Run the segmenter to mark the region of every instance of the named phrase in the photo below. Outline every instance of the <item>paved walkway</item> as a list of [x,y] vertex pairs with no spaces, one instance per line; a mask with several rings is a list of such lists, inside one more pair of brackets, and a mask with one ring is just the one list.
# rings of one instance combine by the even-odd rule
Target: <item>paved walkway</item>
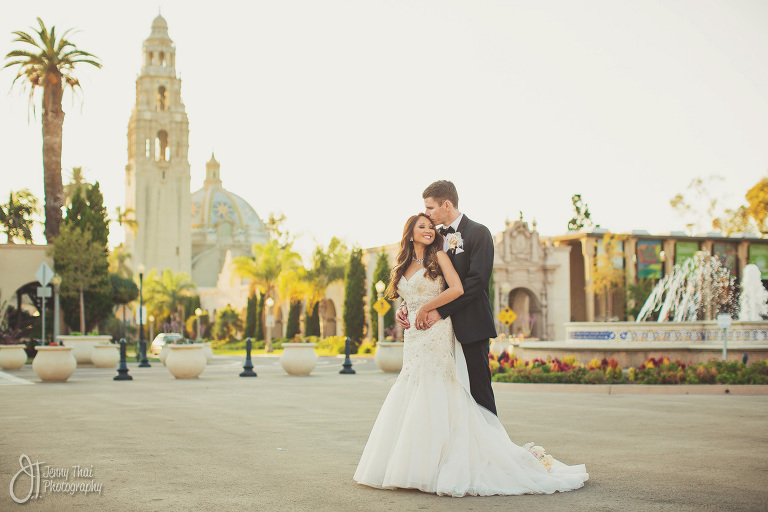
[[[254,358],[258,378],[238,378],[243,358],[217,356],[198,380],[176,381],[158,362],[148,369],[128,363],[133,382],[112,381],[115,371],[80,367],[67,384],[22,384],[37,381],[29,364],[22,370],[4,373],[0,379],[0,510],[55,511],[93,510],[136,511],[380,511],[445,510],[468,511],[765,511],[768,496],[768,396],[612,394],[601,392],[562,392],[560,388],[496,387],[500,418],[516,444],[535,441],[566,463],[585,463],[591,477],[584,488],[573,492],[544,496],[443,498],[410,490],[380,491],[355,484],[351,478],[377,412],[395,376],[377,371],[370,358],[354,358],[357,375],[338,375],[342,360],[324,357],[311,377],[285,376],[275,356]],[[20,471],[19,456],[44,462],[40,497],[20,506],[11,501],[9,481]],[[63,494],[64,483],[101,485],[101,494]],[[31,478],[21,473],[14,488],[17,498],[25,498]],[[44,477],[50,468],[70,470],[68,476]],[[81,476],[71,474],[79,464]]]

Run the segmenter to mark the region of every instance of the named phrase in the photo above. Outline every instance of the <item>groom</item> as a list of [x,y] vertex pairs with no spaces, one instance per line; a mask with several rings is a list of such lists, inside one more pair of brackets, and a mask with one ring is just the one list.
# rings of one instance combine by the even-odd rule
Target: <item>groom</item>
[[[497,337],[489,297],[489,285],[494,259],[494,246],[490,231],[484,226],[469,219],[458,210],[458,194],[453,182],[442,180],[430,184],[422,193],[427,215],[435,225],[442,225],[440,231],[445,238],[443,248],[449,256],[460,278],[464,291],[463,295],[451,302],[427,313],[427,325],[415,326],[420,330],[427,329],[442,318],[451,317],[455,336],[462,346],[469,376],[471,393],[476,402],[496,415],[496,409],[488,360],[489,348],[489,338]],[[405,329],[410,328],[405,304],[398,310],[397,321]]]

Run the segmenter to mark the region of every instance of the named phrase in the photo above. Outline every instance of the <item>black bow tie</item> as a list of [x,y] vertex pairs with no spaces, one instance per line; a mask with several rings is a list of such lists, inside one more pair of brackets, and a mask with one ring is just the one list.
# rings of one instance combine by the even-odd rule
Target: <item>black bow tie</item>
[[449,226],[448,228],[443,227],[439,230],[441,235],[446,236],[451,233],[455,233],[455,229],[454,228]]

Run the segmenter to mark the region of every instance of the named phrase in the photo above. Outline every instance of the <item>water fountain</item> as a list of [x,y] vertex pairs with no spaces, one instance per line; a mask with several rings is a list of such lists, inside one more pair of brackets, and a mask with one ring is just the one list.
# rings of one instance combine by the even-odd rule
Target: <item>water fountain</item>
[[[580,361],[589,361],[592,357],[617,359],[622,366],[638,365],[649,357],[665,356],[687,362],[705,362],[713,358],[720,358],[723,344],[723,336],[727,336],[727,345],[732,355],[729,359],[738,360],[747,352],[750,362],[768,357],[768,322],[761,317],[768,316],[768,293],[761,282],[759,269],[753,265],[745,266],[739,299],[735,295],[736,280],[717,258],[702,250],[692,258],[675,266],[671,272],[659,281],[640,311],[636,322],[571,322],[565,324],[566,338],[564,342],[539,342],[536,349],[526,347],[521,353],[525,358],[576,355]],[[741,312],[726,333],[714,321],[719,313],[734,314],[740,307]]]
[[744,269],[741,286],[739,317],[739,321],[762,321],[768,314],[768,290],[766,290],[761,281],[761,270],[754,264],[747,264]]
[[[658,322],[691,322],[699,320],[713,320],[717,313],[732,309],[734,302],[734,279],[729,270],[725,268],[717,257],[712,257],[707,251],[700,251],[694,256],[674,266],[672,272],[663,277],[655,286],[637,317],[637,323],[647,320],[653,312],[658,312]],[[758,279],[758,285],[762,286]]]

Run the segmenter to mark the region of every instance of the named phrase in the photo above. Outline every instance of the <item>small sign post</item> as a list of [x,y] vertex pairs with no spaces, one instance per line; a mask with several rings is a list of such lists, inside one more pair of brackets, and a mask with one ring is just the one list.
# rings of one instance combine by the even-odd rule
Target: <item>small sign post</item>
[[722,357],[724,361],[727,361],[727,330],[731,325],[732,317],[728,314],[717,314],[717,323],[718,327],[723,329],[723,344]]
[[51,291],[48,285],[53,277],[54,276],[54,272],[46,262],[43,262],[34,275],[42,286],[37,288],[37,295],[41,298],[42,304],[42,319],[41,340],[44,345],[45,341],[45,331],[46,323],[45,312],[46,308],[45,301],[46,297],[51,297]]

